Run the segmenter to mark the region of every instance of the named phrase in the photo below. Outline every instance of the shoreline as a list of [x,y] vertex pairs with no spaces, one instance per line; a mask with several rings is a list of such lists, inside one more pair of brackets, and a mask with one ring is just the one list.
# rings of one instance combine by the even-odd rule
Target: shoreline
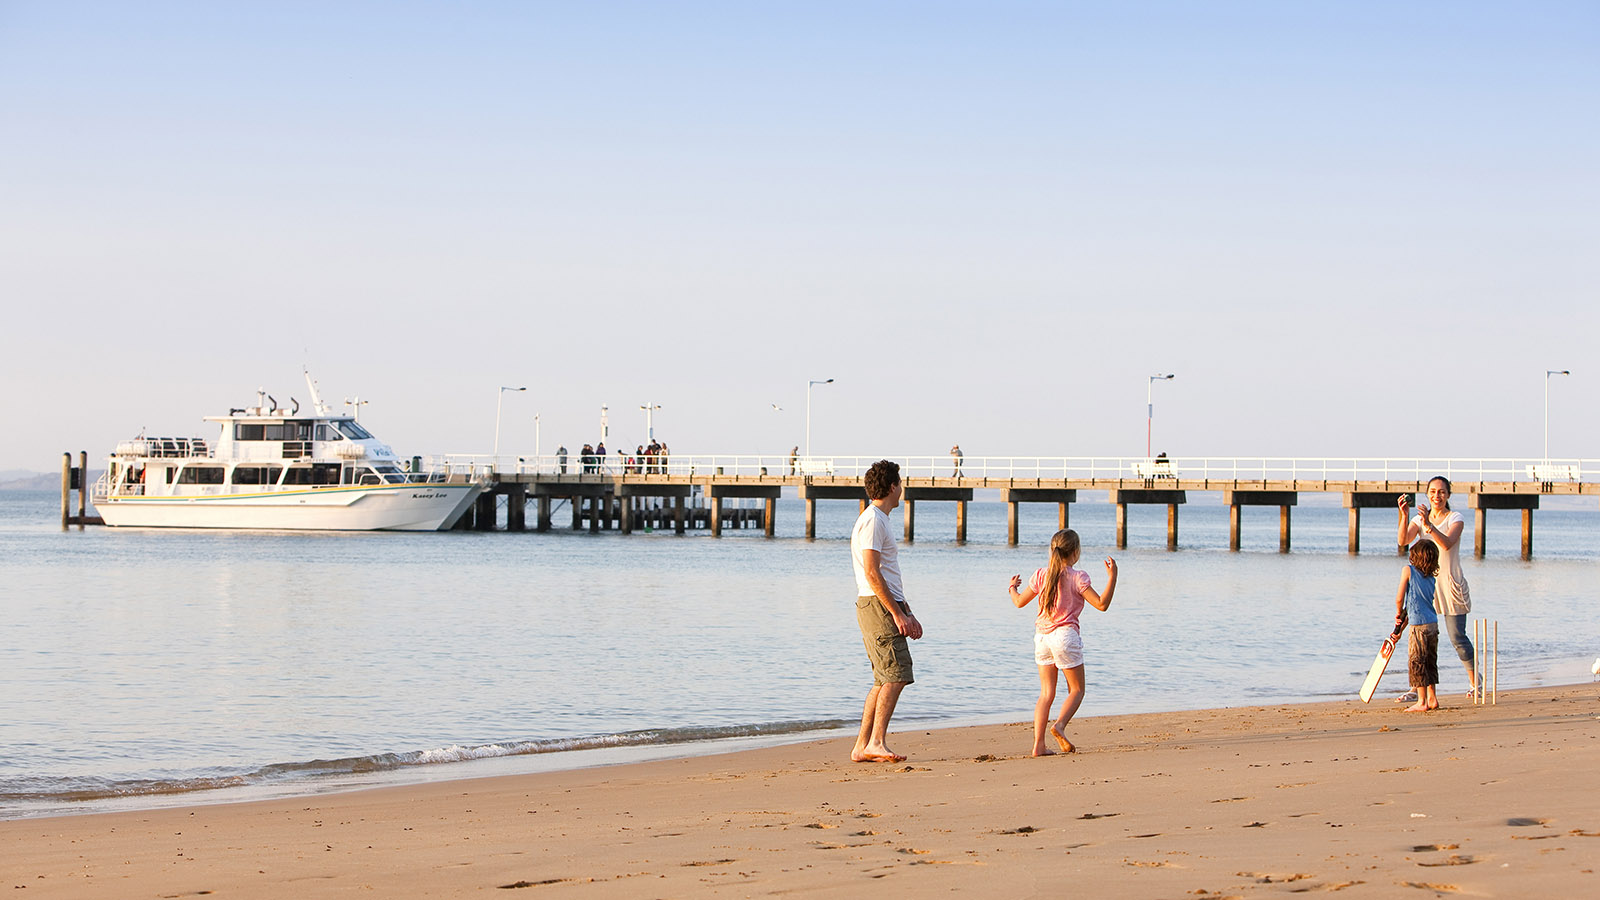
[[1575,685],[1502,691],[1497,706],[1450,705],[1437,712],[1407,715],[1385,700],[1366,707],[1354,700],[1094,717],[1076,720],[1069,731],[1080,753],[1031,760],[1031,723],[893,731],[891,746],[910,757],[902,764],[850,764],[852,735],[731,752],[529,774],[460,779],[257,801],[0,821],[8,881],[31,897],[118,897],[209,892],[236,897],[278,897],[287,883],[307,898],[367,889],[403,896],[455,896],[501,888],[560,886],[565,895],[608,897],[697,893],[874,892],[886,887],[915,897],[964,889],[1032,894],[1077,882],[1113,896],[1241,896],[1267,890],[1338,890],[1353,896],[1393,896],[1397,884],[1430,892],[1554,896],[1595,892],[1600,816],[1591,803],[1587,773],[1600,767],[1600,687]]

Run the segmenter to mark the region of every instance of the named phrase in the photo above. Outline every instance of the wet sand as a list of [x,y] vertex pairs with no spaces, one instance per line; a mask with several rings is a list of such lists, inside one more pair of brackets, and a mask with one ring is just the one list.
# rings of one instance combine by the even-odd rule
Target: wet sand
[[856,764],[848,761],[851,738],[585,770],[393,787],[287,800],[0,822],[0,886],[17,898],[280,897],[636,897],[801,895],[930,897],[963,894],[1026,896],[1085,891],[1102,897],[1217,897],[1334,892],[1350,897],[1507,896],[1600,896],[1600,802],[1600,684],[1501,692],[1497,706],[1474,708],[1457,694],[1438,712],[1410,715],[1382,695],[1368,707],[1353,701],[1080,719],[1068,730],[1080,753],[1030,759],[1031,724],[896,732],[889,745],[910,758],[901,764]]

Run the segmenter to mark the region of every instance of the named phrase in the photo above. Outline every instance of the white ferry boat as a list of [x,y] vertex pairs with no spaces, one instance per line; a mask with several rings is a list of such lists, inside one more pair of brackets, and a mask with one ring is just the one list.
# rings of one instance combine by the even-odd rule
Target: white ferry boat
[[257,405],[204,419],[220,423],[220,436],[213,445],[202,438],[141,437],[118,444],[92,494],[92,503],[108,526],[251,529],[432,531],[450,528],[481,493],[484,485],[467,477],[426,476],[411,472],[352,415],[336,415],[322,402],[310,374],[305,375],[311,398],[311,415],[301,415],[298,402],[283,410],[264,390],[259,392]]

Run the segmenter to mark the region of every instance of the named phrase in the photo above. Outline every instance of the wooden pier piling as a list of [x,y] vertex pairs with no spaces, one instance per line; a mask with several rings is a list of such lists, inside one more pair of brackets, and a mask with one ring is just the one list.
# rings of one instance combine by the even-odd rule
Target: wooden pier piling
[[1291,508],[1297,504],[1298,492],[1281,490],[1224,490],[1223,501],[1230,509],[1229,551],[1239,551],[1241,544],[1242,506],[1278,506],[1280,510],[1280,530],[1279,553],[1290,553],[1291,529]]
[[1540,494],[1473,492],[1468,495],[1468,507],[1474,510],[1474,556],[1481,559],[1486,554],[1486,531],[1487,511],[1491,509],[1517,509],[1522,511],[1521,544],[1521,559],[1532,560],[1533,550],[1533,510],[1539,508]]
[[1116,545],[1119,550],[1127,547],[1127,505],[1132,504],[1150,505],[1163,504],[1168,505],[1168,523],[1167,550],[1175,551],[1178,547],[1177,520],[1177,507],[1186,503],[1186,491],[1171,489],[1111,489],[1107,500],[1117,506],[1116,527]]

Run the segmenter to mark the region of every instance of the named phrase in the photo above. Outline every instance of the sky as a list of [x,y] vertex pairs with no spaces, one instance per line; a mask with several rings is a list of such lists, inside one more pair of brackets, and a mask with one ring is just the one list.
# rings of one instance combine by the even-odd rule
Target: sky
[[533,454],[597,439],[601,405],[609,405],[612,450],[645,441],[645,404],[658,404],[654,431],[679,454],[780,453],[805,442],[809,380],[836,379],[809,392],[815,455],[940,455],[957,442],[973,456],[1143,456],[1151,374],[1177,375],[1154,385],[1154,449],[1176,456],[1540,458],[1548,389],[1550,456],[1600,458],[1600,216],[1600,5],[1590,2],[807,2],[149,3],[0,1],[0,469],[55,470],[64,450],[100,456],[134,434],[211,435],[203,417],[254,403],[257,387],[304,404],[307,367],[330,401],[363,398],[362,421],[403,455],[491,452],[499,419],[501,453]]

